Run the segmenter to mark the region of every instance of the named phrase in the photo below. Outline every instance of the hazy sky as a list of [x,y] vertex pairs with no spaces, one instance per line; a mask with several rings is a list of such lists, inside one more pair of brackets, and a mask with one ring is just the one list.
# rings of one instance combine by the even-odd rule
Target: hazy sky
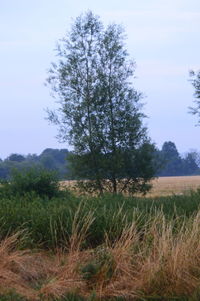
[[149,117],[146,121],[151,138],[160,149],[164,141],[174,141],[179,151],[183,153],[191,149],[200,150],[200,127],[195,127],[196,118],[188,113],[188,106],[192,105],[194,92],[190,82],[188,73],[190,69],[200,70],[200,0],[194,0],[103,0],[99,1],[91,0],[10,0],[0,0],[0,111],[0,158],[4,158],[14,152],[25,154],[32,153],[39,153],[47,147],[58,148],[66,148],[68,144],[59,144],[55,137],[57,132],[55,125],[49,125],[45,117],[45,107],[54,108],[54,100],[50,95],[50,89],[44,86],[45,81],[50,63],[55,60],[55,46],[58,39],[62,38],[70,27],[75,17],[89,9],[101,17],[102,21],[106,24],[115,22],[124,26],[127,34],[127,47],[131,58],[135,59],[137,66],[136,73],[137,79],[134,80],[134,86],[146,95],[145,102],[145,112]]

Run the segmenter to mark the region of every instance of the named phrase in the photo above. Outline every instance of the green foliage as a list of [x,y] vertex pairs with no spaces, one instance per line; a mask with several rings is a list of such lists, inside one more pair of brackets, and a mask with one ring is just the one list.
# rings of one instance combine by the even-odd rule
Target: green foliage
[[40,155],[32,154],[28,154],[27,156],[23,156],[19,154],[12,154],[9,156],[4,160],[0,160],[0,179],[2,179],[9,180],[11,176],[12,170],[15,169],[23,171],[24,169],[33,168],[39,168],[57,172],[59,179],[66,179],[68,174],[67,162],[67,158],[69,153],[67,149],[52,149],[48,148],[43,151]]
[[153,198],[155,199],[125,197],[118,195],[112,195],[108,194],[101,197],[76,197],[64,191],[60,196],[44,201],[44,197],[34,196],[29,194],[20,197],[16,195],[4,196],[0,195],[0,226],[2,238],[18,230],[26,229],[29,234],[29,239],[27,235],[27,246],[40,246],[43,248],[57,249],[58,247],[65,248],[68,246],[69,238],[72,233],[74,219],[80,207],[80,219],[90,213],[88,212],[93,212],[94,221],[90,226],[85,240],[81,246],[85,248],[92,247],[96,247],[103,243],[105,238],[105,232],[111,241],[115,241],[121,234],[126,225],[135,221],[139,229],[144,224],[149,214],[157,210],[163,210],[166,217],[176,219],[177,216],[183,216],[183,218],[187,218],[197,211],[200,205],[200,196],[199,192],[188,195]]
[[161,173],[161,176],[170,176],[168,175],[174,176],[181,175],[183,172],[182,167],[182,163],[181,158],[174,143],[170,141],[169,142],[165,142],[162,147],[161,154],[162,157],[165,163],[165,166]]
[[6,159],[8,160],[16,162],[23,162],[25,159],[25,157],[19,154],[12,154]]
[[104,279],[105,283],[109,282],[113,274],[115,266],[112,256],[107,249],[100,246],[94,250],[94,259],[86,264],[81,268],[81,272],[83,277],[83,279],[87,280],[89,286],[94,289],[99,280],[99,278]]
[[190,80],[193,86],[195,91],[194,94],[195,99],[194,101],[195,107],[190,107],[190,113],[197,116],[198,120],[198,125],[200,122],[200,70],[195,73],[194,71],[190,71],[190,76],[191,80]]
[[13,292],[3,295],[0,295],[0,301],[25,301],[27,300],[23,297]]
[[160,161],[161,168],[157,174],[159,176],[174,176],[191,175],[195,175],[199,173],[199,154],[196,152],[191,152],[187,153],[185,157],[181,157],[176,147],[175,143],[174,143],[170,141],[164,143],[161,150],[157,150],[155,154],[156,163],[159,164]]
[[66,149],[55,149],[47,148],[42,152],[38,158],[38,160],[43,167],[48,170],[55,171],[56,171],[60,179],[66,179],[67,176],[69,172],[68,169],[68,165],[67,158],[69,154],[68,150]]
[[[95,296],[95,294],[86,298],[83,297],[77,294],[74,294],[70,293],[60,298],[54,298],[50,300],[55,301],[100,301],[100,300],[104,301],[108,300],[107,298],[102,298],[100,299]],[[172,298],[166,297],[156,296],[152,297],[148,296],[150,297],[145,297],[137,299],[134,300],[139,301],[199,301],[199,296],[197,297],[185,297],[187,296],[179,297],[170,297]],[[17,294],[13,293],[10,294],[2,295],[0,295],[0,301],[27,301],[29,300]],[[112,297],[114,298],[109,298],[109,300],[110,301],[127,301],[127,298],[123,297]],[[40,298],[39,301],[44,301],[47,299],[45,298]]]
[[[98,190],[101,195],[104,191],[104,182],[108,181],[113,193],[121,192],[120,184],[122,180],[122,190],[129,190],[133,193],[137,191],[143,193],[150,188],[149,181],[155,174],[155,165],[153,165],[153,146],[148,139],[146,129],[143,125],[144,114],[142,112],[141,94],[135,90],[131,83],[135,70],[135,63],[129,60],[128,53],[124,46],[124,33],[122,28],[115,24],[110,25],[105,28],[100,20],[91,11],[76,19],[68,36],[64,38],[58,47],[59,60],[57,64],[52,64],[49,74],[48,82],[59,99],[60,106],[56,112],[49,112],[49,120],[59,126],[59,137],[64,141],[68,141],[74,148],[73,155],[69,157],[72,170],[75,176],[79,180],[87,179],[87,182],[80,182],[83,189],[90,190]],[[142,164],[138,161],[138,157],[142,160]]]
[[[155,170],[158,170],[155,176],[192,175],[200,174],[199,167],[199,153],[195,151],[191,151],[183,157],[180,156],[173,142],[165,142],[161,150],[156,149],[152,144],[144,143],[136,152],[132,151],[132,163],[130,166],[130,156],[127,156],[124,152],[124,161],[126,168],[125,172],[121,167],[120,182],[123,184],[122,174],[132,172],[137,178],[132,180],[132,184],[126,187],[126,184],[124,190],[128,192],[140,191],[144,192],[149,188],[147,183],[142,187],[142,177],[151,177]],[[98,189],[97,183],[94,181],[88,185],[85,181],[80,181],[90,178],[95,178],[95,173],[93,168],[90,164],[90,155],[87,154],[80,156],[73,154],[66,149],[55,149],[47,148],[40,155],[30,154],[26,156],[23,156],[19,154],[14,154],[3,160],[0,159],[0,180],[9,180],[13,169],[16,169],[20,171],[30,168],[43,168],[48,170],[57,172],[59,179],[77,179],[79,176],[79,188],[92,192]],[[101,180],[104,187],[106,186],[108,191],[112,191],[112,186],[107,184],[109,176],[105,165],[103,171],[105,176],[105,180]],[[107,164],[106,156],[99,156],[103,169],[103,164]],[[171,153],[170,147],[163,147],[168,145],[171,143],[176,152]],[[88,167],[80,170],[80,164],[84,166]],[[71,161],[71,170],[69,173],[69,167]]]
[[2,181],[0,189],[0,194],[9,195],[14,195],[23,196],[29,193],[37,195],[37,196],[51,198],[59,194],[59,184],[58,179],[55,173],[47,171],[43,169],[37,168],[31,168],[29,169],[25,169],[21,171],[17,170],[13,170],[11,176],[10,181]]
[[85,298],[77,294],[68,293],[70,294],[68,294],[62,298],[52,300],[55,301],[93,301],[93,299],[89,298]]

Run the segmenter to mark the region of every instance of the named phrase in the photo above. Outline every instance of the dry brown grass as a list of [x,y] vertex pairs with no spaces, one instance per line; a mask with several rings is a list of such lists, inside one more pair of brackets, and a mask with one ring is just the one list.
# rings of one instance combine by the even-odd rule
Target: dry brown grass
[[58,252],[55,257],[56,263],[56,269],[49,279],[47,278],[46,284],[41,287],[40,293],[43,297],[48,299],[52,297],[54,298],[58,298],[63,296],[67,293],[79,291],[79,293],[83,293],[86,289],[86,284],[82,278],[79,271],[78,266],[84,263],[90,256],[91,250],[83,251],[81,250],[81,246],[85,239],[87,235],[90,226],[94,220],[92,212],[88,212],[87,216],[81,216],[81,211],[82,205],[80,205],[75,215],[72,227],[72,233],[69,244],[64,252]]
[[30,287],[29,282],[35,278],[38,278],[39,270],[37,264],[33,265],[31,253],[27,251],[20,251],[16,250],[17,241],[20,234],[18,233],[7,238],[0,242],[0,248],[0,292],[2,293],[6,291],[11,289],[15,289],[19,293],[31,299],[35,299],[35,292]]
[[190,296],[199,288],[200,282],[200,213],[195,216],[194,220],[183,222],[180,226],[180,231],[173,233],[173,222],[166,221],[162,213],[158,213],[152,220],[148,222],[142,232],[138,232],[134,223],[123,232],[121,238],[112,245],[106,244],[107,252],[112,255],[114,268],[112,275],[108,282],[100,277],[97,282],[96,290],[99,297],[123,296],[127,297],[152,296],[160,296],[164,297],[177,296]]
[[[61,297],[70,292],[74,292],[86,297],[91,295],[95,291],[98,298],[120,296],[135,298],[149,296],[160,296],[164,297],[179,296],[191,296],[199,289],[200,283],[200,212],[189,219],[172,221],[167,220],[160,210],[148,217],[142,229],[138,229],[135,222],[124,228],[123,232],[118,240],[111,243],[105,234],[105,243],[95,249],[83,250],[81,246],[93,221],[93,214],[81,218],[85,219],[85,225],[80,229],[82,222],[78,218],[80,214],[75,217],[71,243],[65,251],[59,252],[53,256],[49,254],[34,253],[30,251],[17,250],[17,242],[19,238],[19,233],[7,238],[0,243],[0,293],[4,293],[11,289],[31,300],[36,300],[43,295],[42,300]],[[175,231],[174,223],[179,226]]]

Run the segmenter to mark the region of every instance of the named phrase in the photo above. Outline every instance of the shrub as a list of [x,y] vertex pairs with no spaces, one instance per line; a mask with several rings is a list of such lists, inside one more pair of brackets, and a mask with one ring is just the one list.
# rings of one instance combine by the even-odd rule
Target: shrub
[[15,195],[23,196],[28,193],[32,193],[37,195],[41,197],[46,197],[51,198],[59,194],[59,185],[58,178],[55,172],[49,171],[39,168],[30,168],[26,169],[20,171],[16,169],[12,171],[10,181],[5,181],[1,183],[0,193],[6,196]]

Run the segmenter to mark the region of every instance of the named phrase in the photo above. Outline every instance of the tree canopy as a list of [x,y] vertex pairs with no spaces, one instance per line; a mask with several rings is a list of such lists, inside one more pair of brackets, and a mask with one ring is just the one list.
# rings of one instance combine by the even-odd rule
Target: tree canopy
[[6,179],[6,180],[10,179],[12,172],[14,169],[19,171],[24,170],[28,170],[31,168],[45,169],[48,171],[55,171],[58,175],[59,179],[66,179],[69,175],[67,160],[69,153],[68,149],[54,149],[48,148],[43,151],[40,155],[33,154],[29,154],[25,156],[18,154],[12,154],[4,160],[0,160],[0,179]]
[[199,154],[198,153],[194,151],[188,152],[185,156],[181,156],[178,151],[174,142],[168,141],[163,143],[163,145],[161,150],[157,150],[156,155],[156,157],[161,167],[158,173],[156,174],[159,176],[177,176],[192,175],[199,174],[199,170],[198,161]]
[[[124,45],[124,32],[121,26],[115,24],[109,25],[105,28],[99,18],[90,11],[76,19],[69,32],[59,44],[57,52],[59,59],[58,63],[53,63],[49,75],[48,82],[59,100],[59,109],[55,112],[49,112],[49,119],[58,125],[60,138],[73,146],[73,153],[70,158],[71,169],[80,182],[83,188],[99,190],[100,194],[104,191],[105,185],[109,183],[113,193],[127,189],[132,192],[139,191],[145,192],[149,187],[148,183],[155,173],[155,166],[153,162],[153,153],[154,147],[147,135],[147,131],[143,124],[144,115],[141,110],[142,106],[141,100],[142,96],[132,85],[133,77],[135,70],[135,63],[129,59],[128,53]],[[87,178],[87,181],[80,181]]]
[[195,99],[194,102],[195,106],[194,107],[190,107],[190,113],[191,113],[197,116],[198,120],[198,124],[200,124],[200,70],[196,72],[192,71],[190,71],[190,80],[193,86],[195,91],[194,90],[194,95]]

